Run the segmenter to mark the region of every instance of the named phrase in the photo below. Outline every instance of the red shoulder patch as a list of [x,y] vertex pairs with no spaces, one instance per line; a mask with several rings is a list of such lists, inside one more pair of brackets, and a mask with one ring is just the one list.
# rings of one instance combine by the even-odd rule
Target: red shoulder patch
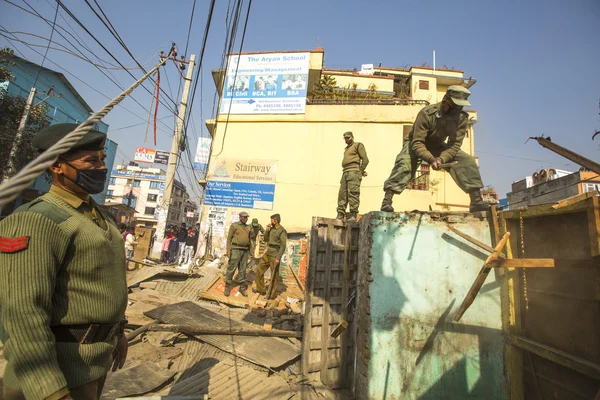
[[21,236],[23,237],[11,238],[0,237],[0,253],[15,253],[24,250],[28,248],[29,240],[30,236]]

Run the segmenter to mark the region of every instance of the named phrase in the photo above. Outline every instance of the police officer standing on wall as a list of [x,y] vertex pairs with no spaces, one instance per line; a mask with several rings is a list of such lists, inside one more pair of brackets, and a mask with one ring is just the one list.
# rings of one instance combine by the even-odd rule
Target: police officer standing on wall
[[238,271],[239,292],[246,298],[247,294],[246,269],[249,257],[251,242],[250,238],[251,232],[251,227],[247,223],[249,216],[247,212],[241,212],[239,215],[239,222],[232,223],[229,230],[227,241],[227,246],[226,250],[229,261],[226,273],[226,286],[224,290],[224,295],[229,296],[233,283],[233,277],[236,270]]
[[[275,214],[271,216],[271,222],[267,227],[264,234],[264,240],[268,243],[266,251],[256,268],[256,288],[253,288],[253,292],[268,296],[267,299],[275,298],[278,284],[279,274],[279,265],[286,248],[287,240],[287,231],[280,225],[281,219],[280,214]],[[271,269],[271,282],[269,294],[266,289],[264,281],[264,274],[267,269]]]
[[345,132],[343,136],[346,144],[342,163],[343,171],[338,195],[337,220],[343,220],[346,216],[346,209],[349,204],[350,211],[348,215],[347,221],[356,221],[360,200],[360,188],[362,177],[367,176],[366,169],[369,162],[364,145],[358,142],[354,142],[353,132]]
[[[4,396],[5,400],[28,399],[99,399],[108,370],[123,367],[127,353],[127,340],[123,333],[127,294],[125,250],[123,238],[114,222],[99,207],[90,196],[104,190],[107,173],[104,149],[106,134],[91,129],[70,151],[60,156],[49,169],[53,183],[48,193],[20,207],[0,223],[0,338],[4,344],[4,353],[7,363],[4,379]],[[40,131],[33,140],[33,144],[43,152],[76,128],[78,124],[57,124]]]
[[454,162],[457,164],[444,168],[462,190],[470,195],[470,212],[489,211],[489,205],[484,203],[480,192],[483,184],[475,158],[461,150],[462,144],[468,128],[468,113],[463,111],[463,107],[471,105],[468,99],[470,91],[463,86],[453,85],[448,88],[442,102],[425,107],[418,114],[410,134],[405,140],[401,151],[396,158],[391,174],[384,184],[385,194],[380,211],[393,212],[392,201],[394,194],[400,194],[415,176],[420,160],[428,162],[434,170],[440,170],[442,164]]

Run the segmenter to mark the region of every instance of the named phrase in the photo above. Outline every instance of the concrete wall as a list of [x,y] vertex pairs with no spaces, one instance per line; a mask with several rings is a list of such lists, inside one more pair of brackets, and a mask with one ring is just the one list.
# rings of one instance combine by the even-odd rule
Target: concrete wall
[[512,192],[507,194],[509,207],[512,209],[526,206],[550,203],[574,196],[580,193],[580,185],[581,177],[579,172],[545,182],[517,192]]
[[[499,283],[492,272],[485,285],[459,323],[452,322],[454,316],[487,256],[449,231],[439,214],[396,214],[375,212],[367,215],[361,221],[358,303],[358,347],[355,389],[358,399],[463,399],[470,398],[505,399],[503,352]],[[486,243],[490,244],[490,229],[487,221],[473,218],[465,218],[454,215],[449,218],[458,229]]]

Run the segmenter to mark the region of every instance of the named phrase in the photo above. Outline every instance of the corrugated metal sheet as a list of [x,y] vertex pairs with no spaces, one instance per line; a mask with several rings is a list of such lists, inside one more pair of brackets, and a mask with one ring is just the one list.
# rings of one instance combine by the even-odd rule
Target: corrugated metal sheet
[[162,280],[158,281],[155,290],[163,293],[172,294],[178,291],[180,287],[181,286],[182,286],[184,282]]
[[[217,362],[229,360],[233,362],[234,358],[231,354],[225,352],[211,345],[195,339],[189,339],[184,348],[183,354],[180,358],[176,368],[181,374],[179,381],[186,379],[212,366]],[[256,365],[243,359],[237,358],[237,363],[254,369],[262,372],[267,373],[268,369]]]
[[177,296],[185,298],[189,300],[196,300],[198,297],[200,292],[206,289],[214,282],[218,275],[215,273],[206,273],[205,275],[196,277],[191,277],[184,282],[178,289],[174,294]]
[[188,273],[179,271],[171,268],[159,267],[141,267],[143,268],[136,269],[132,271],[127,271],[127,283],[129,287],[149,279],[154,276],[160,275],[163,276],[177,276],[181,277],[188,276]]
[[[272,337],[259,337],[224,335],[196,335],[199,339],[236,356],[266,367],[277,368],[290,361],[300,355],[300,349],[286,341]],[[186,326],[209,326],[217,328],[228,328],[250,326],[250,325],[229,319],[192,302],[184,302],[157,308],[144,314],[149,317],[165,323]]]
[[189,378],[178,382],[168,391],[168,395],[191,395],[202,396],[206,393],[213,400],[262,400],[267,398],[273,400],[289,400],[294,395],[286,381],[278,375],[268,376],[263,373],[241,365],[236,365],[230,360],[220,362]]

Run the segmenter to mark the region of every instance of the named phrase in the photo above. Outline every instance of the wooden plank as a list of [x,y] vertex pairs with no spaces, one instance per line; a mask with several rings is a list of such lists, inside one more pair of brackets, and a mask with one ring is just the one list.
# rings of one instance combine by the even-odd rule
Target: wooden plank
[[514,259],[494,260],[489,262],[488,266],[492,268],[595,268],[600,267],[600,261],[591,258],[587,259],[565,259],[543,258],[526,258],[522,259],[518,258]]
[[[350,249],[352,232],[353,228],[349,225],[346,226],[345,237],[344,268],[343,275],[342,298],[343,302],[342,307],[342,320],[347,322],[348,314],[348,308],[346,305],[350,296],[349,289],[350,271],[349,267],[351,250]],[[347,368],[347,364],[342,363],[340,374],[339,381],[344,381],[346,378],[348,373]],[[340,337],[342,343],[347,343],[348,341],[349,330],[345,329],[342,333]],[[347,359],[347,347],[342,345],[340,349],[340,357],[342,360]]]
[[600,380],[600,365],[584,359],[524,337],[517,335],[508,335],[508,339],[510,343],[524,350],[528,351],[553,362],[597,380]]
[[491,261],[497,258],[509,239],[511,233],[506,232],[500,242],[496,246],[493,253],[487,258],[483,266],[464,299],[455,317],[455,321],[459,322],[463,315],[473,302],[479,291],[483,285],[491,269],[488,264]]
[[[494,251],[494,248],[482,242],[463,232],[457,229],[453,226],[449,224],[447,226],[449,230],[473,244],[487,251],[492,252]],[[504,254],[500,254],[499,257],[501,258],[505,258]],[[497,244],[499,240],[495,243]]]
[[588,199],[576,203],[567,205],[557,210],[553,208],[553,204],[546,204],[538,205],[511,210],[503,211],[500,214],[503,219],[519,219],[522,212],[524,218],[529,218],[557,214],[563,214],[583,211],[592,206]]
[[579,202],[579,201],[583,201],[588,199],[589,198],[597,196],[598,195],[594,192],[585,192],[585,193],[573,196],[566,199],[561,200],[557,202],[552,205],[552,209],[556,210],[562,208],[566,207]]
[[[325,272],[325,278],[324,297],[325,303],[323,306],[323,322],[321,326],[321,339],[322,343],[327,343],[329,336],[330,306],[329,308],[330,288],[331,270],[327,269]],[[334,232],[335,234],[334,224],[328,223],[327,227],[326,242],[327,248],[325,256],[326,263],[328,264],[332,263]],[[323,383],[330,386],[327,373],[328,365],[328,349],[325,347],[321,349],[321,365],[320,378]]]
[[588,222],[591,250],[592,256],[596,256],[600,255],[600,205],[599,207],[600,200],[596,195],[591,199],[587,201],[591,202],[591,207],[587,211]]
[[308,376],[309,371],[310,353],[311,353],[310,344],[312,325],[312,310],[313,312],[312,294],[314,290],[314,282],[316,274],[316,268],[318,240],[318,218],[314,217],[313,220],[309,238],[309,256],[307,262],[308,269],[306,279],[305,304],[304,326],[303,331],[305,340],[302,341],[302,352],[301,363],[303,375]]
[[[519,270],[512,268],[508,268],[501,281],[502,321],[503,332],[506,335],[510,333],[521,334],[520,306],[520,289]],[[504,357],[507,399],[514,400],[524,400],[523,372],[523,358],[521,349],[506,343],[504,345]],[[511,241],[509,240],[506,245],[506,255],[508,259],[512,259],[513,255],[512,250]],[[500,224],[504,233],[509,231],[507,220],[500,217]],[[509,222],[516,226],[515,220]]]
[[[491,211],[491,215],[493,231],[493,246],[496,246],[500,241],[501,240],[499,224],[497,209],[495,205],[492,205],[490,209]],[[503,254],[502,256],[501,254],[500,258],[504,258]]]
[[570,160],[596,173],[600,174],[600,164],[597,163],[575,152],[568,149],[557,144],[552,142],[549,138],[537,137],[532,138],[537,141],[540,145]]

